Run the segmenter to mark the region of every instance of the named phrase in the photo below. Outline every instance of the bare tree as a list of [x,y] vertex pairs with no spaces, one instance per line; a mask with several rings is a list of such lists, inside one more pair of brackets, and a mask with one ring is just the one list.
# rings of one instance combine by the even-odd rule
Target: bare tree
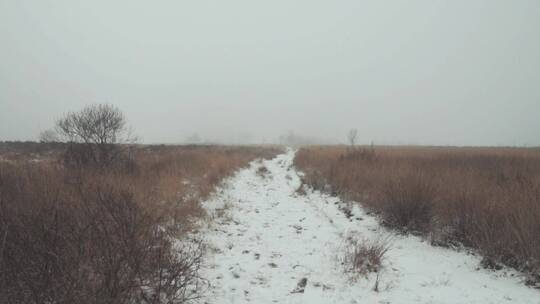
[[350,129],[347,137],[348,137],[349,144],[353,147],[356,145],[357,136],[358,134],[358,130],[356,129]]
[[186,143],[191,144],[198,144],[202,143],[201,137],[200,137],[198,133],[193,133],[193,134],[186,138]]
[[56,131],[62,140],[70,144],[66,155],[66,159],[77,164],[84,164],[93,163],[102,166],[109,165],[120,156],[121,150],[119,145],[131,142],[132,141],[126,120],[123,114],[117,107],[106,104],[89,105],[78,112],[70,112],[56,122]]
[[60,140],[57,133],[53,130],[49,129],[44,131],[39,134],[39,141],[43,143],[52,143],[59,142]]

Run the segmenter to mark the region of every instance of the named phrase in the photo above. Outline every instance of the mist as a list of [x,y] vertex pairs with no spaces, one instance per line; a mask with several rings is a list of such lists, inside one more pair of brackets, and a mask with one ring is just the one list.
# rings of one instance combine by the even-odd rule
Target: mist
[[319,143],[343,143],[350,128],[357,128],[359,143],[443,145],[540,145],[540,1],[485,1],[237,1],[44,1],[0,0],[0,140],[36,140],[39,132],[52,127],[55,120],[65,113],[93,103],[111,103],[120,108],[143,143],[180,143],[195,139],[202,142],[235,143],[278,143],[281,137],[293,133]]

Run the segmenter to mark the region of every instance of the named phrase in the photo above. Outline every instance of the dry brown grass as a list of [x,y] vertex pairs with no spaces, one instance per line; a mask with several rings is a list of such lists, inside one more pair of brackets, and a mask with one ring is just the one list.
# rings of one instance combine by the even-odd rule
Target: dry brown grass
[[191,147],[145,146],[136,148],[131,162],[108,170],[88,168],[64,168],[59,161],[28,162],[36,156],[17,152],[17,158],[7,162],[0,162],[0,297],[3,303],[172,303],[182,303],[200,297],[198,291],[203,280],[198,275],[203,249],[200,241],[192,240],[179,247],[175,240],[190,227],[191,219],[204,214],[198,203],[207,196],[222,179],[257,157],[269,157],[276,153],[276,149],[251,147]]
[[365,276],[371,273],[377,273],[381,271],[386,254],[390,248],[391,244],[391,240],[388,238],[381,238],[372,240],[368,239],[359,239],[354,236],[349,236],[347,239],[347,244],[344,249],[344,254],[342,259],[342,263],[345,268],[345,272],[351,275],[351,279],[354,280],[358,279],[358,276]]
[[379,213],[384,223],[400,230],[429,236],[434,244],[445,245],[465,245],[476,249],[485,257],[483,265],[496,267],[497,263],[503,263],[530,274],[529,284],[540,281],[540,192],[540,150],[521,148],[463,148],[441,147],[361,147],[354,149],[334,146],[305,148],[300,150],[295,160],[296,166],[307,174],[303,181],[316,188],[331,191],[348,199],[361,202],[367,207]]

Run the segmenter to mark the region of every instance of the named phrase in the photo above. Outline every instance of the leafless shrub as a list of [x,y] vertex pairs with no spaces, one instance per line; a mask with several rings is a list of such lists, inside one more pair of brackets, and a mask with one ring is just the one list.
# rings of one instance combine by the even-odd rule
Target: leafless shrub
[[351,148],[354,148],[356,144],[358,134],[358,130],[356,129],[350,129],[347,135],[347,138]]
[[269,174],[270,172],[266,166],[262,165],[257,169],[256,174],[262,178],[266,178]]
[[378,238],[373,240],[367,239],[360,239],[350,236],[347,239],[347,244],[345,247],[342,262],[346,273],[350,274],[352,279],[355,280],[360,276],[366,276],[370,273],[379,273],[383,266],[383,262],[386,254],[390,248],[391,244],[390,238]]
[[[180,297],[190,285],[197,284],[197,272],[200,262],[200,255],[193,252],[177,255],[170,237],[175,228],[165,226],[160,217],[141,206],[132,192],[98,181],[75,187],[63,186],[57,173],[27,171],[29,179],[3,175],[2,180],[8,180],[2,187],[2,228],[0,233],[3,237],[0,265],[0,295],[9,303],[170,303],[168,299]],[[157,291],[161,300],[132,302],[136,294],[147,293],[149,289]]]
[[[194,240],[189,243],[185,243],[179,246],[173,246],[164,251],[162,246],[156,246],[153,256],[149,257],[152,261],[148,270],[148,275],[139,279],[140,285],[137,292],[133,292],[135,303],[154,303],[158,304],[165,303],[185,303],[194,301],[200,299],[205,286],[207,285],[206,280],[201,277],[199,273],[203,258],[204,248],[200,240]],[[168,241],[161,239],[166,242],[169,247],[172,244]]]
[[44,130],[46,131],[42,131],[39,135],[39,141],[42,143],[52,143],[59,142],[60,140],[57,133],[53,130]]
[[122,112],[117,108],[111,105],[103,104],[89,105],[78,112],[71,112],[56,122],[56,130],[58,137],[69,144],[68,148],[66,151],[65,161],[69,164],[76,165],[96,165],[100,167],[109,166],[123,156],[123,150],[121,144],[129,143],[134,139],[130,135],[126,120]]

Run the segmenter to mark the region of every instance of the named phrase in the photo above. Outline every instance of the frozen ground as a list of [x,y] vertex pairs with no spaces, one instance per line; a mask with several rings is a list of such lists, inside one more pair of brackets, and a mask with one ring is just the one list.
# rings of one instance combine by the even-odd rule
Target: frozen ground
[[[379,226],[376,220],[356,206],[352,207],[352,216],[348,217],[341,211],[345,205],[336,198],[313,191],[301,196],[295,192],[301,182],[292,164],[294,152],[290,150],[272,160],[252,164],[250,168],[241,171],[212,199],[206,202],[205,206],[215,218],[214,223],[204,229],[203,234],[208,240],[210,248],[204,273],[211,285],[207,292],[206,303],[426,303],[540,303],[540,291],[523,286],[517,274],[507,270],[495,272],[479,268],[479,258],[469,254],[431,246],[414,236],[397,236]],[[390,236],[393,240],[383,270],[379,276],[379,292],[373,291],[377,275],[373,274],[351,282],[350,276],[344,274],[340,260],[347,235],[370,239]],[[256,171],[262,164],[270,171],[262,176]]]

